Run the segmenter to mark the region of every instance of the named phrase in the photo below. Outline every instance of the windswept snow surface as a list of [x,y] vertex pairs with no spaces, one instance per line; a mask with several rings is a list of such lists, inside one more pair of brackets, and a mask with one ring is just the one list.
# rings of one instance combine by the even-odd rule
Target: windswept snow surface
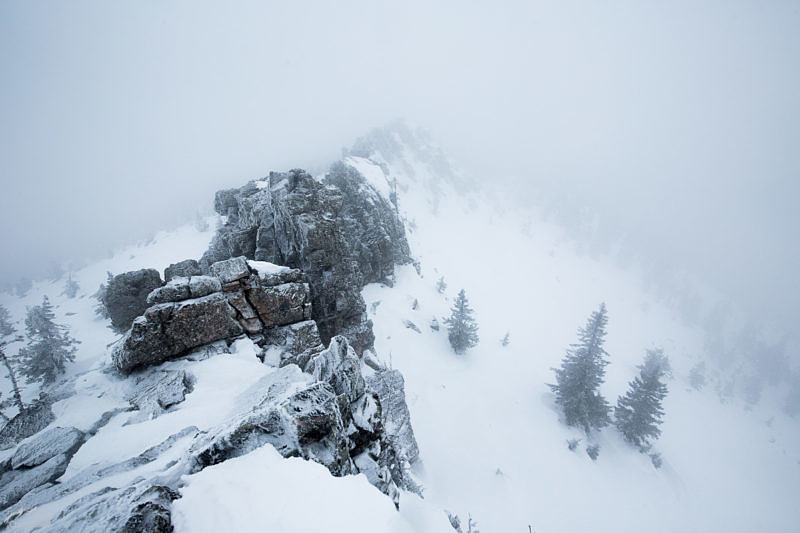
[[173,504],[173,517],[177,532],[272,531],[299,533],[315,533],[323,531],[356,533],[429,531],[446,533],[452,531],[445,515],[426,505],[413,495],[405,495],[401,512],[397,512],[390,499],[371,486],[363,474],[334,478],[323,465],[297,458],[284,459],[272,446],[264,446],[247,455],[229,460],[187,477],[187,486],[181,490],[182,497]]
[[[797,422],[781,413],[779,401],[768,392],[754,408],[734,399],[720,401],[713,380],[699,393],[688,386],[688,371],[703,354],[703,332],[685,325],[647,293],[635,270],[618,268],[610,261],[588,257],[563,240],[557,228],[531,218],[531,213],[499,212],[480,199],[461,195],[444,185],[440,195],[410,186],[400,194],[399,205],[406,218],[412,252],[422,267],[420,276],[411,266],[398,268],[394,287],[371,285],[362,291],[375,329],[377,353],[405,375],[407,399],[421,452],[420,475],[428,502],[464,516],[470,513],[482,531],[534,531],[541,533],[593,531],[636,532],[706,531],[710,532],[795,531],[800,523],[800,433]],[[607,382],[600,389],[613,406],[633,378],[648,348],[663,347],[674,368],[664,408],[663,436],[653,446],[665,460],[660,470],[609,427],[591,440],[601,445],[599,458],[593,462],[586,453],[587,438],[561,422],[548,387],[568,345],[577,341],[576,331],[603,300],[609,309]],[[479,324],[481,343],[461,357],[452,352],[443,320],[460,288],[464,288]],[[443,295],[435,290],[440,275],[449,284]],[[582,439],[576,451],[568,450],[567,439]],[[428,327],[434,316],[442,326],[438,332]],[[419,327],[421,334],[403,325],[408,319]],[[502,347],[500,341],[510,331],[510,345]],[[417,177],[426,174],[423,167],[415,169]],[[409,181],[398,171],[400,185]]]

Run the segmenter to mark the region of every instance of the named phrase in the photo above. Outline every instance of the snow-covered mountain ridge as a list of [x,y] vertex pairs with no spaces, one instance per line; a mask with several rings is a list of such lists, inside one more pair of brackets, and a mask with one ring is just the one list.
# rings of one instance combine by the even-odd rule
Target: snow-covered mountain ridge
[[[77,299],[55,296],[61,285],[38,283],[24,299],[3,299],[17,321],[47,292],[57,304],[57,316],[82,343],[64,385],[51,391],[54,427],[72,427],[90,436],[72,457],[62,476],[22,497],[33,504],[14,507],[9,529],[123,528],[120,517],[145,502],[144,522],[168,515],[177,531],[245,530],[316,531],[453,531],[444,510],[476,520],[482,531],[622,531],[792,531],[799,520],[793,501],[800,488],[797,423],[780,412],[769,388],[758,404],[750,407],[734,397],[721,404],[710,368],[706,388],[694,391],[687,377],[704,352],[704,331],[687,325],[647,292],[636,275],[609,262],[579,254],[557,229],[521,211],[502,212],[459,178],[442,153],[414,130],[393,126],[361,139],[346,155],[338,172],[358,171],[371,186],[364,199],[367,212],[381,201],[397,212],[405,223],[408,246],[386,247],[381,234],[398,244],[396,227],[373,215],[380,231],[336,233],[328,217],[292,226],[292,206],[311,205],[316,213],[342,212],[342,195],[328,195],[324,182],[291,171],[299,187],[287,210],[257,194],[284,180],[257,180],[239,190],[219,193],[216,207],[227,219],[216,235],[187,227],[74,274],[82,289]],[[160,271],[182,259],[197,258],[206,270],[217,261],[240,255],[293,267],[322,280],[327,267],[291,243],[354,250],[358,269],[337,262],[334,276],[310,294],[318,321],[330,330],[324,343],[342,333],[360,357],[402,372],[411,423],[419,445],[419,460],[411,471],[424,488],[424,500],[409,492],[401,494],[399,511],[361,475],[332,476],[321,464],[297,458],[284,459],[272,446],[261,446],[189,474],[178,469],[199,433],[211,434],[259,404],[268,416],[272,400],[281,403],[298,388],[265,394],[277,383],[299,383],[310,378],[281,379],[281,350],[261,350],[257,333],[238,339],[219,354],[205,353],[161,363],[133,379],[107,373],[111,359],[106,346],[116,340],[106,321],[93,319],[91,294],[106,274],[151,267]],[[596,462],[586,456],[587,437],[561,423],[547,386],[576,329],[602,300],[609,307],[608,374],[601,391],[612,401],[625,390],[647,348],[662,347],[673,362],[662,437],[655,445],[665,462],[659,470],[609,428],[592,438],[601,448]],[[458,289],[464,288],[477,314],[481,343],[461,357],[452,353],[443,324]],[[131,391],[153,391],[151,379],[164,374],[175,384],[132,402]],[[69,510],[88,516],[103,509],[91,522],[68,522]],[[18,447],[0,454],[0,461],[12,460]],[[311,239],[283,239],[282,235],[307,235],[312,225]],[[32,402],[38,390],[29,385],[24,400]],[[575,451],[568,450],[566,440],[583,439]],[[443,276],[448,286],[441,294],[436,285]],[[369,320],[375,340],[363,333]],[[509,332],[508,347],[499,341]]]

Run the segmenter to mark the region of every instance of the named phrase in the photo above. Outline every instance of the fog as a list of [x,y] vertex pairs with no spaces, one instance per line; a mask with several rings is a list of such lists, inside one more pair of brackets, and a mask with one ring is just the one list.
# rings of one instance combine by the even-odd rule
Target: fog
[[127,4],[104,2],[5,2],[0,5],[0,156],[2,247],[0,278],[36,277],[49,261],[79,261],[177,224],[210,207],[214,191],[277,170],[300,167],[320,169],[340,156],[340,149],[371,128],[401,116],[427,128],[463,170],[486,187],[513,192],[517,201],[539,207],[597,253],[610,253],[621,262],[640,265],[662,291],[679,290],[683,279],[699,279],[780,338],[792,329],[800,292],[800,213],[795,204],[800,196],[800,5],[795,2],[497,2],[492,5],[460,2],[304,2],[213,4],[174,1]]

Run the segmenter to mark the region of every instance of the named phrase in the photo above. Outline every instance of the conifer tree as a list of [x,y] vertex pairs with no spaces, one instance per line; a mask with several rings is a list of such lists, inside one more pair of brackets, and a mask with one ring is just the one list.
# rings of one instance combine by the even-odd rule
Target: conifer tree
[[605,304],[601,304],[599,310],[592,313],[585,326],[578,331],[579,342],[568,349],[560,369],[554,369],[557,383],[549,385],[555,395],[555,401],[562,408],[567,425],[582,427],[587,434],[593,429],[600,429],[610,423],[610,407],[604,397],[599,392],[599,387],[604,380],[607,353],[603,347],[606,333],[607,315]]
[[448,326],[448,335],[450,343],[456,354],[463,354],[467,349],[477,345],[479,338],[477,333],[478,327],[476,322],[472,315],[474,311],[470,308],[465,293],[463,288],[457,296],[455,303],[451,311],[451,316],[444,321]]
[[41,305],[29,308],[25,322],[29,345],[21,349],[19,353],[21,370],[28,382],[38,381],[48,384],[54,382],[59,374],[64,373],[66,363],[74,360],[77,341],[70,337],[66,327],[55,323],[53,309],[48,299],[45,295]]
[[648,350],[643,364],[639,366],[640,374],[631,381],[629,390],[625,395],[619,398],[615,410],[615,424],[626,440],[637,447],[643,452],[648,450],[650,446],[650,440],[658,438],[662,431],[657,427],[661,424],[663,415],[662,402],[667,393],[667,387],[662,381],[669,368],[668,360],[661,349],[656,350]]
[[65,285],[64,291],[61,294],[66,296],[71,299],[75,297],[79,289],[79,285],[72,277],[70,273]]

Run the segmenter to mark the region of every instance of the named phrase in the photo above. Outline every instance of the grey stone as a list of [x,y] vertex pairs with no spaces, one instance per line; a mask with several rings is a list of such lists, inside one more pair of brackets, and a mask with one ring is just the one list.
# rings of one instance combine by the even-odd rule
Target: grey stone
[[189,283],[189,278],[183,277],[175,277],[164,285],[153,290],[147,297],[146,302],[149,306],[162,303],[176,302],[186,300],[191,298]]
[[295,282],[272,286],[261,286],[257,284],[250,284],[249,288],[245,289],[247,300],[251,303],[265,327],[280,326],[302,321],[309,318],[311,314],[310,289],[308,284]]
[[211,265],[211,271],[215,276],[219,278],[223,285],[250,276],[250,271],[244,256],[240,256],[217,262]]
[[142,317],[137,318],[128,333],[115,347],[112,352],[112,359],[116,368],[123,372],[128,372],[140,366],[157,364],[202,345],[237,336],[243,332],[241,325],[235,320],[236,312],[229,304],[224,294],[215,293],[204,297],[176,303],[160,304],[149,308]]
[[365,284],[373,282],[390,283],[395,263],[409,262],[410,254],[403,227],[393,206],[386,200],[353,168],[339,164],[333,166],[321,183],[305,172],[297,169],[284,173],[271,173],[265,181],[267,186],[256,187],[253,182],[237,190],[220,191],[215,202],[219,213],[228,216],[227,223],[220,228],[200,262],[201,268],[208,271],[214,262],[240,255],[253,259],[301,269],[308,278],[311,290],[313,318],[317,322],[323,342],[340,333],[346,335],[358,353],[373,346],[374,337],[363,327],[365,306],[360,291]]
[[189,287],[191,298],[197,298],[202,297],[222,290],[222,285],[219,279],[215,277],[199,275],[190,277],[189,282]]
[[164,276],[165,281],[168,282],[177,277],[188,277],[202,275],[202,271],[197,261],[192,259],[189,259],[172,264],[165,269]]
[[373,392],[378,396],[382,408],[383,424],[387,438],[392,444],[398,454],[413,464],[419,456],[419,451],[410,420],[410,414],[405,400],[404,381],[402,374],[397,370],[386,370],[382,372],[377,372],[366,378],[367,389]]
[[337,405],[335,393],[327,383],[315,382],[295,365],[289,365],[281,368],[261,380],[249,390],[250,400],[246,403],[253,406],[238,415],[227,425],[217,430],[204,442],[197,444],[192,453],[195,471],[231,458],[240,456],[266,444],[270,444],[285,457],[298,456],[321,463],[337,476],[353,473],[353,466],[348,453],[348,442],[344,433],[344,425]]
[[65,472],[70,459],[66,454],[59,454],[49,459],[42,464],[29,469],[7,471],[0,479],[0,509],[4,509],[20,500],[24,495],[35,488],[55,480]]
[[320,338],[316,323],[312,319],[301,322],[285,326],[272,328],[264,332],[264,344],[271,350],[278,352],[278,365],[283,366],[290,364],[296,364],[303,369],[312,355],[322,351],[324,347]]
[[19,446],[12,458],[11,463],[12,468],[17,469],[24,467],[32,467],[43,463],[56,455],[63,454],[71,457],[83,442],[84,434],[74,427],[54,427],[39,433]]
[[149,417],[157,416],[170,407],[184,401],[186,395],[193,390],[194,377],[184,370],[168,370],[166,371],[156,371],[148,372],[135,379],[134,389],[128,395],[128,401]]
[[111,319],[113,327],[119,331],[125,331],[130,327],[134,319],[143,313],[148,306],[147,297],[152,291],[162,285],[160,274],[155,269],[144,269],[120,274],[109,280],[103,298],[103,302]]

